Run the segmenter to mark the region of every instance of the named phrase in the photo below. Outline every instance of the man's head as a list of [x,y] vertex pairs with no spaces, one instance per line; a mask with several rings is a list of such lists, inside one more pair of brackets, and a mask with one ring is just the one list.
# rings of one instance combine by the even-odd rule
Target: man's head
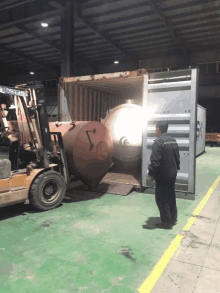
[[155,131],[157,136],[159,137],[160,136],[164,133],[166,133],[168,128],[168,123],[166,122],[160,122],[158,123],[157,123],[156,127],[156,131]]

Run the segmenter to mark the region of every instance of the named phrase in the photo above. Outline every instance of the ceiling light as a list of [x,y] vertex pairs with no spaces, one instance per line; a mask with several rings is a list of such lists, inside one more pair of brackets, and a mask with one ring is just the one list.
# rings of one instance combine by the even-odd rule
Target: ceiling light
[[114,61],[115,64],[118,64],[120,62],[118,61]]
[[30,72],[31,75],[34,75],[34,72]]
[[42,22],[41,25],[43,27],[48,27],[48,23],[46,23]]

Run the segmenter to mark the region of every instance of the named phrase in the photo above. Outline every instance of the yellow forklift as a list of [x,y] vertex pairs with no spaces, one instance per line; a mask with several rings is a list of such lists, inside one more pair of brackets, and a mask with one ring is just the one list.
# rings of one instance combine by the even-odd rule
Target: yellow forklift
[[35,208],[42,211],[52,209],[58,206],[62,201],[64,197],[66,189],[66,185],[69,180],[68,169],[63,144],[62,137],[59,132],[50,133],[48,119],[46,111],[45,98],[43,85],[37,82],[33,82],[24,85],[20,85],[13,88],[0,86],[0,207],[25,202],[28,198],[31,205]]

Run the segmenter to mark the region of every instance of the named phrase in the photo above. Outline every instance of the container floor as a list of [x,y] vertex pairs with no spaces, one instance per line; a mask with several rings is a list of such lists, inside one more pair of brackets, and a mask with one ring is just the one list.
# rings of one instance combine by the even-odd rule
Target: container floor
[[101,293],[107,292],[116,293],[125,293],[136,292],[147,277],[177,234],[181,231],[195,208],[207,192],[220,173],[220,148],[214,148],[206,147],[206,153],[197,158],[196,185],[196,193],[195,200],[177,199],[178,213],[178,224],[171,230],[162,230],[153,228],[155,223],[160,222],[158,210],[153,195],[133,192],[126,196],[108,194],[93,193],[77,190],[67,196],[60,207],[52,211],[36,213],[32,211],[28,204],[1,208],[0,234],[0,292],[29,292],[62,293],[66,292]]

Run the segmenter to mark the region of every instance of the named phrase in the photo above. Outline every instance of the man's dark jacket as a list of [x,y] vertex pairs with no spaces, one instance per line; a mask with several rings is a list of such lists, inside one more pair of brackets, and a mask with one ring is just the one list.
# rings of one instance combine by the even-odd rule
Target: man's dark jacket
[[157,184],[158,183],[165,184],[171,182],[176,179],[177,174],[177,170],[180,170],[180,162],[179,149],[176,140],[170,136],[166,133],[164,133],[159,137],[155,140],[152,146],[151,163],[149,166],[149,175],[154,177]]

